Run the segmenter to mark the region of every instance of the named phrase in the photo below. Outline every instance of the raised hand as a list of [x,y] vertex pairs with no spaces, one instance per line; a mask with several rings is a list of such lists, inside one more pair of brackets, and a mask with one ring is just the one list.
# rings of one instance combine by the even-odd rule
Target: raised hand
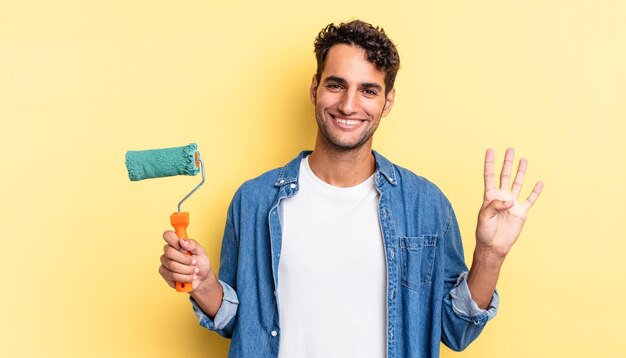
[[503,260],[520,235],[522,229],[529,211],[541,193],[543,186],[543,182],[537,182],[532,191],[525,201],[520,202],[519,197],[521,192],[528,163],[526,159],[522,158],[519,163],[513,183],[509,190],[512,169],[514,160],[514,148],[507,148],[500,176],[500,184],[498,189],[495,184],[494,152],[491,148],[486,151],[484,167],[484,192],[483,203],[478,216],[478,222],[476,230],[476,250],[485,253],[494,258]]

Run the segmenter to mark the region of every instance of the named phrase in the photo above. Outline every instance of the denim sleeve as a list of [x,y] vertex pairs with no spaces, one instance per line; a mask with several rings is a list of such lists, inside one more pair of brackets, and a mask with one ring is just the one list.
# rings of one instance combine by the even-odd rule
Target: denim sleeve
[[442,333],[441,340],[446,346],[455,351],[463,350],[480,335],[486,324],[496,313],[499,301],[498,293],[494,292],[489,309],[481,310],[472,299],[467,284],[467,275],[468,269],[465,263],[462,243],[457,221],[451,206],[447,202],[448,220],[443,234],[444,274],[444,282],[442,316]]
[[494,318],[497,313],[499,302],[499,297],[496,289],[487,310],[481,309],[472,298],[467,282],[468,271],[465,271],[460,275],[454,288],[450,292],[452,308],[457,315],[466,320],[478,323],[485,322]]
[[198,318],[200,326],[213,331],[222,331],[235,316],[237,312],[237,308],[239,303],[236,292],[227,284],[221,281],[219,281],[223,289],[223,297],[221,306],[213,319],[212,319],[203,311],[195,300],[190,296],[189,296],[194,312]]
[[228,211],[226,224],[223,237],[220,258],[219,281],[223,288],[223,295],[222,304],[212,321],[200,308],[193,298],[190,297],[193,308],[201,326],[210,330],[215,331],[219,334],[227,338],[232,338],[234,328],[236,324],[239,301],[237,293],[237,273],[239,249],[239,243],[237,239],[237,232],[235,223],[237,219],[238,214],[235,209],[237,194],[231,203]]

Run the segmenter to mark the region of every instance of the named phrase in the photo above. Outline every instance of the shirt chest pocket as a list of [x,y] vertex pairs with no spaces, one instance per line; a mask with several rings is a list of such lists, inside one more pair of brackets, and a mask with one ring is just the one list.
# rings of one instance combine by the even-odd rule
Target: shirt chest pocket
[[424,235],[415,237],[400,237],[401,259],[401,280],[403,285],[412,289],[419,290],[422,286],[430,284],[432,278],[435,255],[436,235]]

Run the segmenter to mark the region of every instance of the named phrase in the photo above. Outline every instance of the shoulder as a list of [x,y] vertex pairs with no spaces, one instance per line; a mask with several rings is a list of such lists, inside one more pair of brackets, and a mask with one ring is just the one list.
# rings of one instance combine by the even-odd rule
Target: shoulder
[[406,220],[407,229],[411,234],[420,235],[426,232],[431,233],[444,233],[449,226],[454,215],[451,203],[438,186],[431,181],[422,176],[416,174],[412,171],[403,167],[394,164],[394,170],[396,185],[385,185],[389,188],[390,200],[398,215]]
[[396,164],[392,164],[396,183],[393,185],[391,190],[399,194],[403,199],[414,202],[419,205],[438,206],[440,209],[447,210],[451,205],[448,199],[440,188],[434,183],[428,179],[408,169]]
[[373,151],[377,165],[377,169],[393,187],[404,192],[412,192],[440,197],[445,199],[445,196],[439,188],[434,183],[410,170],[392,162],[376,151]]
[[235,199],[254,198],[259,199],[269,194],[274,197],[279,188],[275,184],[282,168],[274,168],[254,178],[245,181],[237,190],[235,194]]
[[445,196],[439,187],[434,183],[428,179],[415,173],[412,171],[403,167],[396,165],[394,165],[397,171],[401,185],[420,192],[438,196],[441,196],[445,198]]
[[310,153],[310,151],[303,151],[284,166],[272,169],[252,179],[248,180],[241,185],[235,194],[234,201],[246,200],[250,200],[261,203],[265,203],[267,201],[274,202],[281,187],[286,184],[295,182],[298,178],[300,163],[301,159]]

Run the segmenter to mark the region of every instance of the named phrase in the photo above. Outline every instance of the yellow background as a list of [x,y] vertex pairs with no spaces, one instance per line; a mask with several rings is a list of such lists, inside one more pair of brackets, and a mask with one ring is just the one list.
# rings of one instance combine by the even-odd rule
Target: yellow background
[[451,199],[460,221],[468,262],[471,258],[476,213],[481,201],[483,152],[489,146],[495,147],[500,162],[505,147],[513,146],[530,161],[524,197],[535,180],[545,180],[545,190],[532,211],[523,234],[506,261],[499,285],[502,303],[498,317],[488,325],[481,337],[460,356],[444,348],[442,357],[625,357],[624,336],[626,280],[626,161],[626,1],[314,1],[303,3],[291,1],[20,1],[1,0],[0,9],[0,185],[1,254],[0,357],[225,357],[229,341],[198,327],[186,297],[169,289],[157,273],[163,243],[160,237],[177,202],[200,178],[181,177],[131,183],[126,175],[123,159],[126,150],[171,147],[197,142],[208,165],[208,183],[183,207],[191,213],[190,235],[205,245],[217,269],[225,212],[233,192],[245,180],[288,161],[302,149],[312,147],[316,129],[307,91],[315,66],[311,42],[325,24],[357,18],[382,25],[398,46],[402,59],[395,106],[380,128],[373,146],[390,159],[436,182]]

